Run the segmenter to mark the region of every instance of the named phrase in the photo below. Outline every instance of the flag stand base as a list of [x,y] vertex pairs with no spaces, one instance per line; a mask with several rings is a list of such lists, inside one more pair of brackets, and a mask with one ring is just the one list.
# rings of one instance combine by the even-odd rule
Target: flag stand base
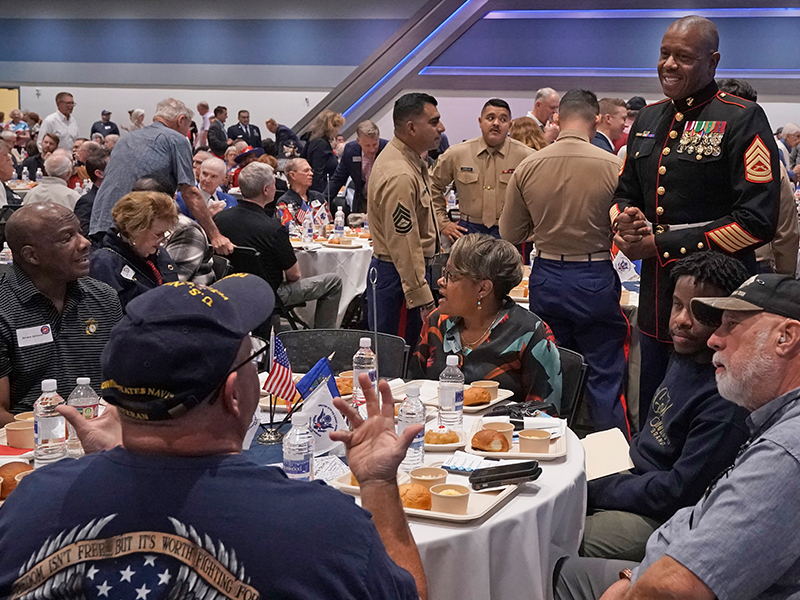
[[258,436],[257,441],[259,444],[268,446],[273,445],[281,444],[283,439],[283,435],[276,429],[268,428],[264,432]]

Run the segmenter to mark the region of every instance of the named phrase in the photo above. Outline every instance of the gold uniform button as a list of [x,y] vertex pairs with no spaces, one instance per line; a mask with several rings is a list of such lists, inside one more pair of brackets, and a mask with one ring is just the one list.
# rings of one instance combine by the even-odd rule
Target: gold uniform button
[[660,195],[664,195],[666,190],[665,189],[663,186],[659,186],[657,189],[657,194]]
[[698,249],[702,249],[704,248],[704,244],[701,242],[700,241],[697,245]]
[[658,206],[656,209],[656,213],[659,215],[663,215],[664,211],[664,209],[662,206]]
[[670,153],[670,148],[668,147],[664,147],[662,151],[662,155],[666,156],[667,155]]
[[676,121],[680,122],[684,119],[684,115],[682,113],[678,112],[677,114],[676,112],[675,119]]
[[703,154],[697,154],[696,156],[696,160],[698,160],[698,161],[702,159],[703,158]]
[[676,138],[678,134],[676,130],[671,130],[669,134],[669,136],[671,139],[675,139]]
[[663,254],[663,258],[668,259],[670,257],[669,252],[664,252]]
[[722,92],[721,94],[720,92],[720,97],[724,98],[725,96],[726,98],[726,93]]
[[664,175],[665,174],[667,170],[665,166],[660,166],[658,172],[660,175]]
[[681,254],[686,254],[687,251],[685,247],[682,247],[680,250]]
[[659,234],[664,233],[664,227],[659,225],[660,226],[657,226],[655,230],[656,234]]

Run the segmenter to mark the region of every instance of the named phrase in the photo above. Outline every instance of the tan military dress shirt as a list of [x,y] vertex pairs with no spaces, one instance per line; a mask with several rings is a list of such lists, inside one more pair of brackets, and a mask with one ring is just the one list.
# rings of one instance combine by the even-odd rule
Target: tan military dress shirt
[[507,185],[515,169],[521,161],[534,152],[520,141],[509,138],[498,148],[489,148],[482,136],[450,147],[440,158],[433,172],[432,181],[433,202],[437,220],[440,229],[450,222],[447,212],[447,204],[444,194],[448,185],[454,182],[458,196],[459,210],[462,216],[466,216],[474,223],[481,223],[487,227],[496,226],[502,212]]
[[778,222],[775,238],[768,244],[762,246],[756,250],[756,260],[760,262],[765,261],[772,263],[776,273],[794,275],[797,269],[798,247],[800,240],[800,224],[798,220],[797,208],[794,199],[794,191],[785,167],[780,162],[781,178],[781,186]]
[[532,232],[537,251],[574,256],[610,250],[612,238],[609,212],[617,184],[621,163],[618,157],[589,143],[588,136],[576,130],[562,130],[555,143],[537,152],[519,164],[508,186],[504,211],[500,220],[500,233],[502,238],[514,243],[523,242]]
[[408,309],[430,304],[434,298],[425,277],[425,259],[433,257],[436,252],[438,234],[435,221],[429,188],[427,165],[414,150],[395,137],[376,158],[368,184],[368,217],[373,243],[373,250],[376,257],[393,263],[400,276]]

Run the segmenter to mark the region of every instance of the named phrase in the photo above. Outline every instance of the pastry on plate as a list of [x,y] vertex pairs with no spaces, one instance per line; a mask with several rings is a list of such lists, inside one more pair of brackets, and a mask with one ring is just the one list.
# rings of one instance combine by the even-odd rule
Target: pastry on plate
[[460,440],[458,434],[444,426],[440,426],[435,429],[430,430],[425,433],[424,442],[428,444],[433,444],[437,445],[442,444],[458,443]]
[[463,402],[463,406],[475,406],[487,404],[491,401],[491,395],[487,389],[479,387],[471,387],[464,390]]
[[507,438],[500,432],[493,430],[484,429],[476,433],[471,440],[471,445],[473,449],[482,451],[495,452],[508,452],[510,448]]
[[353,381],[352,377],[336,377],[335,379],[337,388],[341,396],[351,395],[353,392]]
[[411,508],[425,510],[431,510],[432,498],[430,490],[419,484],[411,483],[398,486],[402,503],[405,508]]

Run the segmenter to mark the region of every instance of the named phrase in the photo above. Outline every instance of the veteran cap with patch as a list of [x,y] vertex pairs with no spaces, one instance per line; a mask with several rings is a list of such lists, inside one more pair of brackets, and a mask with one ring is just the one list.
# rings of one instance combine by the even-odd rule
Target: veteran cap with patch
[[727,297],[716,297],[694,298],[691,303],[692,311],[696,318],[704,324],[717,326],[721,323],[722,313],[725,310],[744,312],[766,312],[794,319],[800,320],[800,282],[789,275],[771,274],[754,275],[746,281]]
[[211,287],[200,286],[187,282],[168,283],[142,294],[127,305],[125,317],[114,329],[101,357],[101,396],[127,417],[145,421],[176,418],[208,398],[220,385],[232,366],[244,337],[270,318],[274,307],[274,297],[271,285],[255,275],[235,274],[221,280]]

